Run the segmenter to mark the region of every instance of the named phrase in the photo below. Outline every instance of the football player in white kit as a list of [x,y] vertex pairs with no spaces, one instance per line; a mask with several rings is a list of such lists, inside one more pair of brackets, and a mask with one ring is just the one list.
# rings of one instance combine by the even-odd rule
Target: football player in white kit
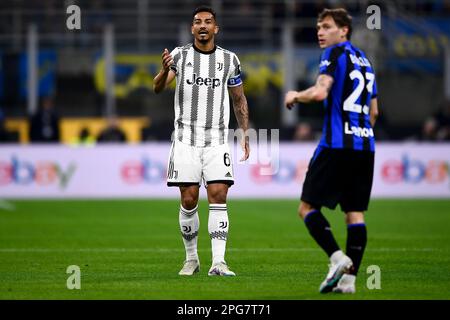
[[[179,214],[179,223],[186,251],[186,259],[179,275],[192,275],[199,271],[200,264],[197,252],[197,243],[199,226],[198,207],[199,189],[202,179],[206,187],[209,206],[208,231],[211,239],[212,253],[212,265],[208,272],[209,276],[235,276],[234,272],[230,270],[225,261],[225,253],[229,224],[226,201],[228,189],[234,182],[233,165],[228,142],[228,126],[230,113],[229,93],[232,97],[234,112],[239,126],[246,134],[248,127],[248,105],[244,93],[239,60],[235,54],[216,45],[215,36],[219,30],[216,20],[216,15],[212,8],[204,6],[194,9],[191,29],[194,39],[193,43],[174,49],[171,53],[166,48],[162,54],[162,68],[154,80],[153,89],[155,93],[161,92],[176,78],[176,88],[174,102],[175,114],[174,131],[169,159],[167,179],[168,186],[178,186],[181,194],[181,202]],[[247,160],[250,152],[248,136],[243,134],[242,144],[244,155],[241,161]]]

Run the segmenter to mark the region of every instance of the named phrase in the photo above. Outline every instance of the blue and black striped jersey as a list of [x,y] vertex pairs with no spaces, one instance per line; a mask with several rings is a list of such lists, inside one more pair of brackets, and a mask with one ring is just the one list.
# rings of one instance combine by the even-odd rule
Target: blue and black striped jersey
[[325,115],[322,136],[319,146],[328,148],[362,150],[375,151],[375,139],[373,129],[370,123],[370,101],[377,96],[377,87],[373,68],[363,51],[352,45],[351,41],[346,41],[327,48],[323,52],[320,63],[320,74],[326,74],[332,76],[334,81],[328,96],[324,101]]

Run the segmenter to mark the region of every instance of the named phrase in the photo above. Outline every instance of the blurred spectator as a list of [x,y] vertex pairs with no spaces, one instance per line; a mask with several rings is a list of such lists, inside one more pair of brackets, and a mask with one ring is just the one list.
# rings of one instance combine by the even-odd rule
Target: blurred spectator
[[300,122],[296,127],[294,134],[293,140],[296,141],[315,141],[316,138],[312,127],[310,123],[304,122]]
[[423,125],[422,130],[422,140],[433,141],[450,141],[450,99],[444,103],[442,108],[432,117],[427,119]]
[[44,97],[37,113],[34,114],[31,119],[30,132],[30,138],[31,142],[43,142],[48,143],[55,142],[59,142],[60,138],[59,122],[59,118],[57,114],[54,109],[54,105],[52,97]]
[[422,129],[422,133],[421,140],[426,141],[435,141],[437,138],[437,123],[433,117],[427,119],[423,125]]
[[127,140],[126,136],[122,129],[120,128],[118,119],[114,117],[108,118],[107,125],[107,126],[99,135],[97,139],[97,142],[101,143],[110,142],[126,142]]
[[95,145],[96,141],[95,136],[92,135],[88,127],[83,127],[80,131],[79,135],[76,140],[75,144],[78,146],[91,146]]

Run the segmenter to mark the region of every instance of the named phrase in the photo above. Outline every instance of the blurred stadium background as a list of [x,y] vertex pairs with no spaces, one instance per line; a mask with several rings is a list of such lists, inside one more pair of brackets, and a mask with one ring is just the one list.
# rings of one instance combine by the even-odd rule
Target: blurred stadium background
[[[153,76],[160,68],[160,54],[164,48],[171,48],[192,41],[189,28],[192,9],[202,1],[132,0],[128,1],[112,0],[73,1],[53,0],[35,1],[5,0],[1,2],[0,44],[1,64],[0,105],[6,118],[5,126],[16,137],[9,137],[23,143],[30,142],[29,119],[37,110],[45,97],[51,97],[59,119],[60,135],[57,140],[66,143],[76,140],[81,130],[80,117],[96,138],[102,124],[100,118],[114,114],[123,119],[127,142],[137,142],[169,139],[173,120],[173,91],[157,96],[150,91]],[[297,114],[287,113],[281,107],[281,96],[286,88],[298,88],[311,83],[316,75],[319,50],[316,43],[315,27],[317,12],[323,8],[344,5],[355,18],[354,42],[366,50],[376,66],[379,85],[382,116],[376,129],[378,140],[423,139],[422,129],[427,119],[444,109],[450,95],[447,46],[450,29],[449,21],[450,11],[449,1],[372,1],[354,0],[348,1],[217,0],[210,2],[217,10],[221,29],[218,39],[219,45],[236,51],[241,57],[253,125],[257,128],[280,128],[282,140],[309,139],[316,136],[321,129],[321,107],[307,106],[297,109]],[[108,67],[104,58],[109,49],[113,49],[115,64],[113,101],[107,101],[108,82],[105,73]],[[81,9],[81,30],[69,31],[66,27],[66,8],[71,4],[77,4]],[[366,8],[374,3],[380,5],[382,16],[382,30],[368,30]],[[312,134],[308,135],[309,129],[295,131],[299,120],[311,126]],[[29,66],[31,50],[37,53],[36,66]],[[107,42],[108,30],[111,30],[111,47]],[[27,83],[36,84],[36,89],[30,88]]]
[[[366,298],[449,298],[450,150],[450,0],[377,1],[355,0],[340,1],[330,0],[213,0],[209,1],[179,0],[1,0],[0,5],[0,212],[1,298],[121,297],[144,298],[186,298],[183,286],[175,276],[183,256],[176,222],[178,190],[166,188],[165,172],[173,121],[173,89],[156,96],[151,89],[153,77],[160,70],[160,52],[191,41],[190,27],[192,10],[199,4],[211,4],[217,12],[220,28],[216,44],[236,52],[241,60],[252,128],[280,129],[279,171],[265,177],[263,164],[235,165],[236,185],[230,190],[230,208],[235,202],[235,236],[231,242],[230,261],[244,273],[241,284],[233,284],[227,292],[221,285],[205,290],[205,280],[193,280],[192,286],[207,293],[192,298],[312,298],[304,292],[313,291],[323,275],[324,260],[294,214],[308,162],[320,135],[323,112],[321,105],[306,105],[289,112],[281,105],[284,92],[312,84],[316,77],[320,51],[316,44],[316,14],[325,7],[346,7],[354,17],[353,42],[365,50],[376,67],[381,116],[375,128],[378,144],[372,208],[373,246],[368,248],[367,264],[380,263],[391,271],[385,295],[371,295],[365,287]],[[91,261],[91,276],[86,296],[71,293],[53,283],[55,277],[64,282],[66,265]],[[270,255],[287,269],[256,268],[267,263],[255,247],[287,249]],[[74,3],[81,8],[81,30],[68,30],[66,8]],[[368,30],[366,8],[372,4],[381,7],[381,30]],[[299,260],[309,285],[293,290],[291,285]],[[111,274],[116,290],[98,284],[104,280],[98,273],[108,274],[108,262],[118,268]],[[410,265],[425,259],[431,259],[426,268],[408,269]],[[130,200],[84,202],[87,198],[126,198]],[[161,278],[147,277],[149,268],[157,268]],[[428,219],[416,213],[417,207],[428,215],[436,214],[436,219]],[[207,257],[208,240],[205,232],[201,244]],[[291,199],[264,203],[254,198]],[[206,207],[203,202],[202,225],[206,226]],[[305,251],[288,250],[296,245],[306,246]],[[406,272],[413,281],[404,284],[402,275]],[[158,281],[149,285],[153,291],[143,288],[144,281]],[[262,271],[258,287],[251,281]],[[166,279],[173,285],[173,295],[167,290]],[[131,280],[121,273],[121,269],[131,271]],[[177,253],[168,259],[166,249]],[[111,213],[109,225],[102,219]],[[311,265],[304,261],[305,253],[312,261]],[[232,115],[230,128],[237,126]],[[128,262],[119,261],[127,253]],[[155,199],[172,198],[168,202]]]

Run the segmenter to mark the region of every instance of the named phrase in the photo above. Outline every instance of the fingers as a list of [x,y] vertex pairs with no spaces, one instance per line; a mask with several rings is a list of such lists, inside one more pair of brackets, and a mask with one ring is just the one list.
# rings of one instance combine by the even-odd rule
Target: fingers
[[163,65],[165,69],[168,69],[174,62],[171,56],[166,57],[163,61]]
[[285,96],[284,102],[287,109],[288,108],[290,110],[295,106],[297,93],[296,91],[288,91]]
[[286,108],[290,110],[294,107],[294,103],[292,102],[292,98],[291,100],[287,95],[285,99],[285,104]]
[[167,70],[170,68],[170,67],[174,62],[172,57],[167,49],[164,49],[163,53],[162,54],[162,64],[164,69]]
[[243,146],[244,155],[240,160],[240,162],[245,161],[249,158],[250,150],[249,144],[248,143],[244,143],[246,144]]

